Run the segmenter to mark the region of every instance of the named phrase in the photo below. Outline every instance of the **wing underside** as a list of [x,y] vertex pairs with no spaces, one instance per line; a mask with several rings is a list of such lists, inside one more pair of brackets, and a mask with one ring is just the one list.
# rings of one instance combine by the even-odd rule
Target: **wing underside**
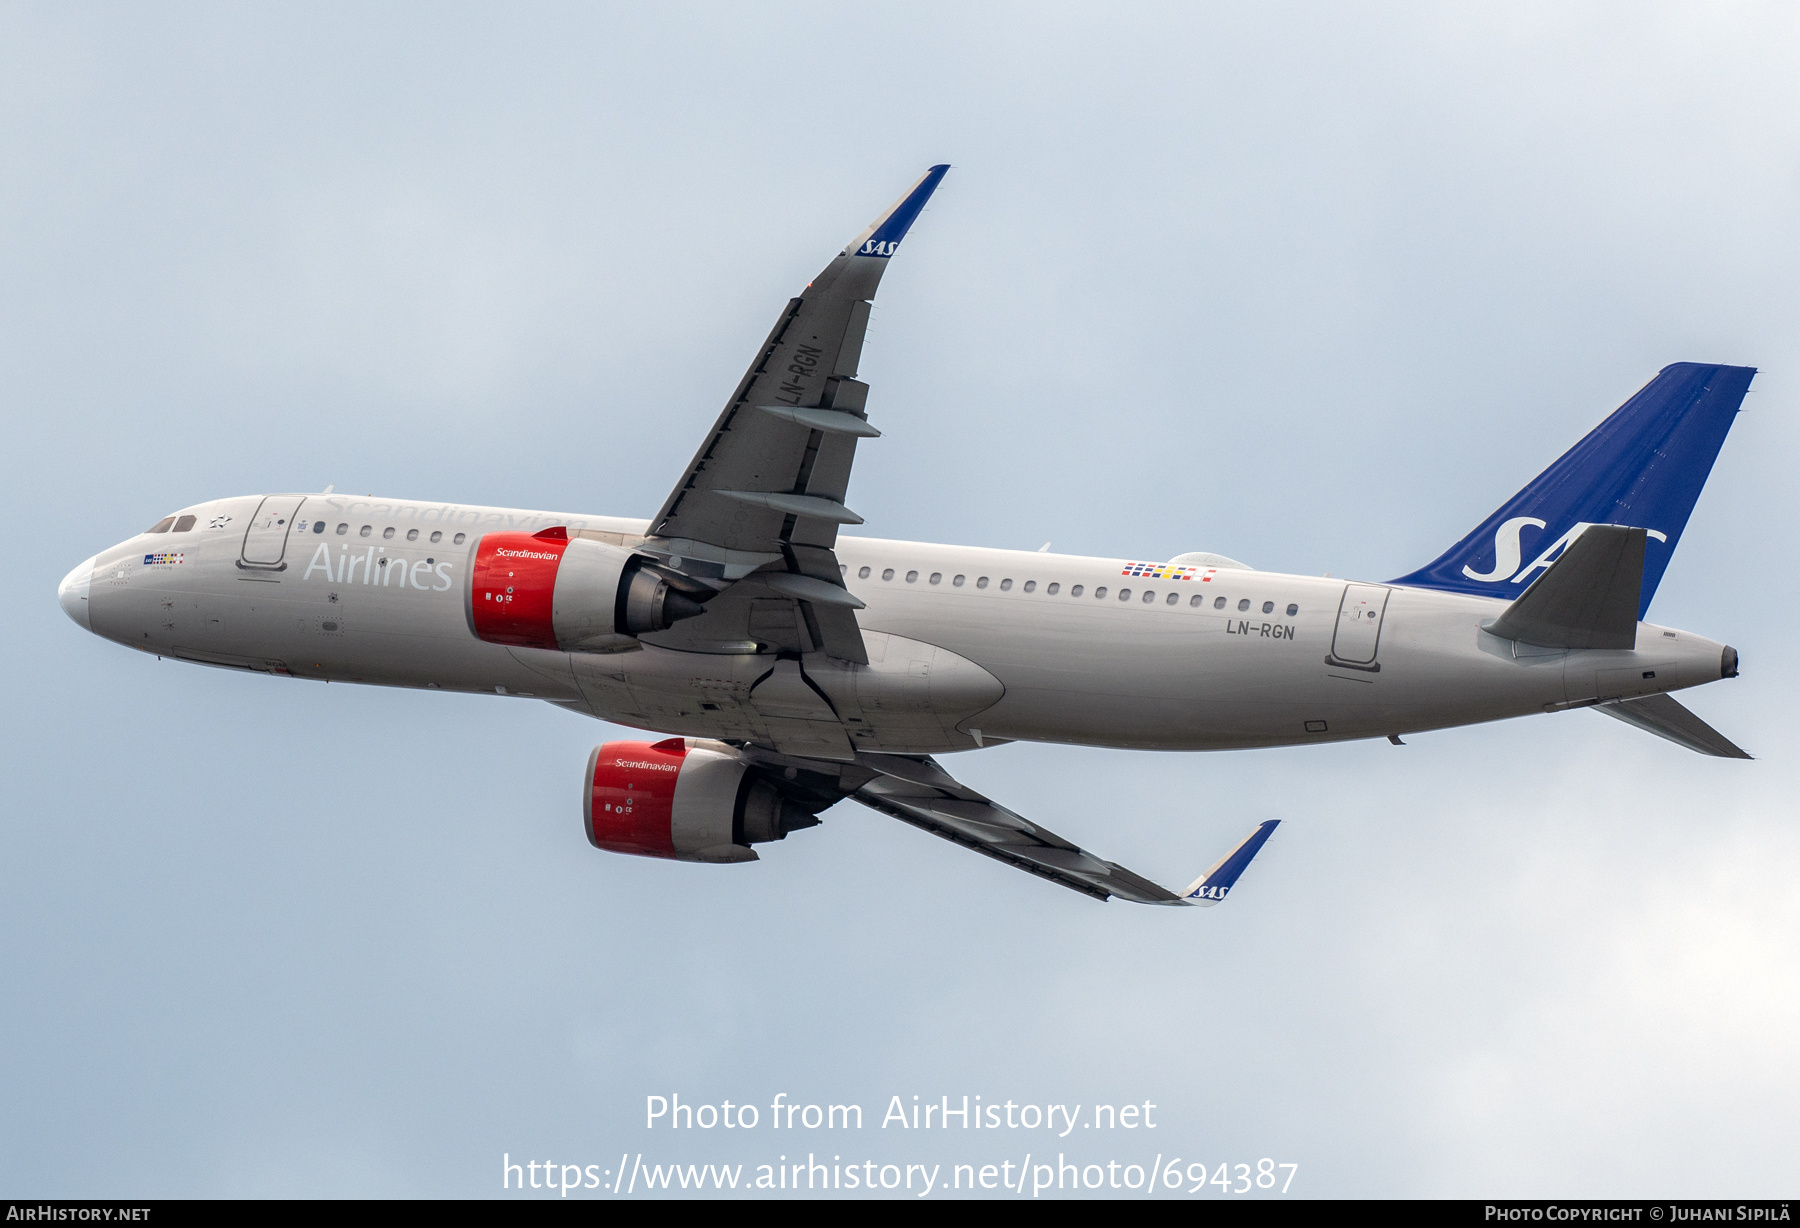
[[[757,651],[819,651],[860,664],[867,661],[854,611],[859,604],[846,593],[834,551],[838,526],[862,521],[845,503],[857,442],[880,434],[866,420],[867,385],[856,378],[873,297],[890,258],[949,167],[937,165],[857,237],[782,311],[764,344],[651,525],[644,549],[667,560],[672,568],[725,590],[703,616],[685,622],[653,641],[674,648],[755,642]],[[754,575],[764,577],[736,595],[727,587]]]
[[1101,858],[954,780],[933,758],[866,753],[858,756],[860,764],[875,767],[877,774],[850,794],[856,801],[975,852],[1102,901],[1115,897],[1136,903],[1166,905],[1218,903],[1273,830],[1276,821],[1266,822],[1183,893],[1174,892],[1124,867]]

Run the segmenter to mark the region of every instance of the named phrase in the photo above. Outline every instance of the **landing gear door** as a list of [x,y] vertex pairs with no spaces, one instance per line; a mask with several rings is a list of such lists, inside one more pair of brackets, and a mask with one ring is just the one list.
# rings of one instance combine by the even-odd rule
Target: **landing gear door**
[[1391,589],[1379,586],[1347,584],[1341,599],[1331,651],[1327,659],[1328,664],[1375,672],[1380,669],[1376,660],[1384,611]]
[[288,538],[298,512],[305,500],[305,496],[287,495],[272,495],[264,499],[246,531],[238,567],[245,569],[272,571],[285,570],[284,556]]

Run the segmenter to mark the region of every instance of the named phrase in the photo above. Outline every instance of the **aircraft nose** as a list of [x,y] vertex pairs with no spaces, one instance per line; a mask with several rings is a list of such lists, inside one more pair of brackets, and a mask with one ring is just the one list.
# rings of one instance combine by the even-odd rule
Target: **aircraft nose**
[[93,556],[76,567],[61,581],[58,590],[59,603],[65,613],[84,630],[91,630],[88,599],[92,572],[97,556]]

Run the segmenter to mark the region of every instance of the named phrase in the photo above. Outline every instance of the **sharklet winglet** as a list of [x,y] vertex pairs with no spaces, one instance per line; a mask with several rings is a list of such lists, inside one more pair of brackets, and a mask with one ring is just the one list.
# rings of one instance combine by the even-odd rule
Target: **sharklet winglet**
[[1258,853],[1281,821],[1271,818],[1265,821],[1181,893],[1181,903],[1209,908],[1224,900],[1245,869]]
[[940,164],[932,167],[900,198],[853,240],[844,250],[845,255],[886,259],[892,256],[949,169],[949,164]]

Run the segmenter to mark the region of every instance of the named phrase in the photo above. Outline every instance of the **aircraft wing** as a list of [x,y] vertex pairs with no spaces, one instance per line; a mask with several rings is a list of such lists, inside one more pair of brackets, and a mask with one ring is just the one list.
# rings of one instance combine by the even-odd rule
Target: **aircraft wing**
[[850,794],[856,801],[991,858],[1103,901],[1115,897],[1143,904],[1212,906],[1222,900],[1279,822],[1269,819],[1184,891],[1176,893],[1119,865],[1092,854],[954,780],[932,757],[865,753],[858,755],[858,763],[878,773]]
[[[839,525],[863,522],[844,504],[857,441],[879,435],[865,416],[868,386],[856,377],[873,295],[889,261],[949,167],[935,166],[856,238],[785,308],[737,388],[650,526],[644,549],[664,556],[677,571],[711,581],[737,582],[757,572],[756,591],[709,603],[709,612],[655,640],[669,646],[754,640],[773,651],[794,650],[788,639],[801,638],[800,648],[866,663],[860,632],[833,550]],[[779,633],[759,636],[753,622]]]

